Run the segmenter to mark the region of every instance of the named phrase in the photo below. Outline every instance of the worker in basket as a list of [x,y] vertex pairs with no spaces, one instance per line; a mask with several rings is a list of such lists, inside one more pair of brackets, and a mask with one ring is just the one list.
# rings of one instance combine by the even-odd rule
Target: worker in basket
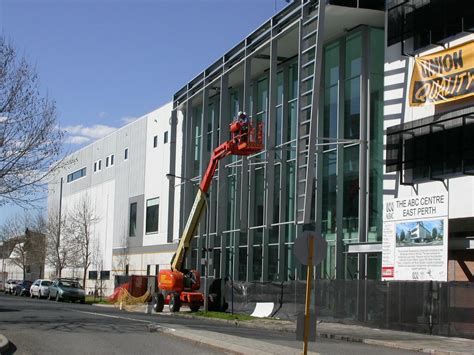
[[238,137],[239,141],[242,142],[247,142],[249,133],[250,118],[245,112],[241,111],[240,110],[237,117],[231,125],[231,131],[233,134],[234,138]]

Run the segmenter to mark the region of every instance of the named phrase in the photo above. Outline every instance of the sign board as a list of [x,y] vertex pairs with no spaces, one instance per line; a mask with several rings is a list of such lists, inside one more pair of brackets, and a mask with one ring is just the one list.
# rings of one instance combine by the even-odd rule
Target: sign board
[[385,201],[384,206],[384,212],[382,251],[382,280],[422,280],[447,281],[448,249],[448,194],[437,194],[425,196],[416,196]]
[[326,240],[314,232],[310,231],[304,231],[295,241],[295,254],[298,259],[302,265],[307,265],[308,261],[309,253],[309,238],[314,238],[313,266],[317,266],[326,257],[327,253],[327,247],[328,245]]
[[428,104],[438,104],[452,101],[468,97],[474,95],[474,40],[427,56],[415,58],[415,60],[410,88],[410,106],[422,106]]

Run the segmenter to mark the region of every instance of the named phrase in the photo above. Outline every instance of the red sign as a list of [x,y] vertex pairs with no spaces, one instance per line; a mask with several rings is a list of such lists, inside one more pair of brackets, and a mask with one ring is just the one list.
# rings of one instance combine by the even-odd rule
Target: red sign
[[382,277],[387,278],[393,278],[394,276],[394,267],[383,267],[382,270]]

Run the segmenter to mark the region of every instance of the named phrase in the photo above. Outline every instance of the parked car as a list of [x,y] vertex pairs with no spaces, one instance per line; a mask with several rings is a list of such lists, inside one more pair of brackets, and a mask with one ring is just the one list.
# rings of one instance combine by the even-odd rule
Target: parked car
[[30,289],[30,297],[32,298],[36,297],[40,298],[44,298],[48,297],[49,293],[49,286],[51,285],[51,281],[42,279],[37,279],[32,285]]
[[32,281],[31,281],[26,280],[22,281],[16,285],[14,293],[17,296],[29,296],[30,294],[30,290],[32,283]]
[[16,280],[10,279],[8,280],[7,281],[5,287],[5,293],[9,294],[13,294],[14,290],[16,286],[20,281],[21,280]]
[[78,301],[81,303],[85,303],[85,292],[78,281],[74,279],[62,279],[55,279],[49,288],[49,292],[48,299],[51,300],[55,299],[57,302],[61,301],[68,300],[72,302]]

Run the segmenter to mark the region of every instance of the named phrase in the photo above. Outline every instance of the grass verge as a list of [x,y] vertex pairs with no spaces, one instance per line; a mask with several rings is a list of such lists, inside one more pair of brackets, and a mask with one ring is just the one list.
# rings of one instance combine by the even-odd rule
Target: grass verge
[[199,312],[195,312],[191,313],[192,315],[200,317],[210,318],[214,318],[228,320],[234,320],[245,321],[259,319],[245,314],[239,314],[233,313],[235,314],[220,312],[216,312],[208,311],[210,312],[201,311],[197,311]]
[[94,300],[94,296],[86,296],[85,301],[88,304],[111,304],[111,303],[107,301],[105,297],[101,298],[103,299],[101,301],[100,297],[95,297],[95,299]]

